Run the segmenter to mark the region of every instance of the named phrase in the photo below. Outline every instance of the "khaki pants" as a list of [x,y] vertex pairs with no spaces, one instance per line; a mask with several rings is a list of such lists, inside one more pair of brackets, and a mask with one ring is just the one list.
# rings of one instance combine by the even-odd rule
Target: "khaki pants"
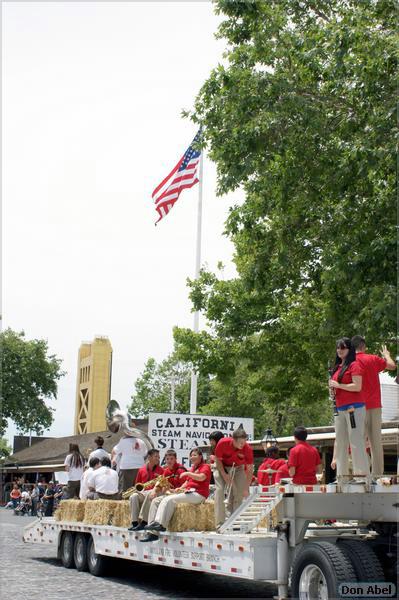
[[200,504],[205,502],[205,498],[196,492],[189,492],[191,493],[171,494],[173,495],[164,496],[159,504],[154,520],[161,524],[163,527],[167,528],[170,521],[174,513],[177,504],[183,503],[194,504]]
[[142,519],[141,516],[141,508],[149,494],[150,494],[151,490],[144,490],[140,492],[136,492],[131,495],[129,500],[130,504],[131,514],[131,518],[132,522],[137,522]]
[[366,450],[365,439],[365,431],[366,409],[364,407],[354,409],[354,415],[356,423],[356,427],[352,428],[350,422],[350,414],[348,410],[339,411],[334,420],[336,436],[336,465],[337,477],[344,477],[349,475],[349,457],[348,448],[350,445],[353,468],[353,475],[367,476],[369,473],[369,464]]
[[[156,512],[161,500],[166,496],[163,494],[159,495],[154,498],[151,498],[150,493],[147,493],[142,504],[141,509],[139,515],[139,520],[147,522],[147,523],[151,522],[150,517],[151,510],[154,517],[155,517]],[[151,492],[154,490],[150,490]]]
[[160,504],[163,499],[171,496],[160,495],[162,496],[158,496],[151,501],[149,505],[148,518],[146,519],[148,523],[151,523],[156,520],[156,515]]
[[[243,493],[247,483],[247,479],[244,466],[242,465],[236,468],[230,493],[227,499],[227,509],[231,514],[239,507],[243,500]],[[214,474],[215,486],[215,525],[217,527],[223,524],[226,518],[225,496],[226,488],[226,484],[219,471],[215,469]],[[225,467],[226,472],[230,473],[232,467]]]
[[374,478],[382,476],[384,472],[384,460],[382,440],[381,430],[382,428],[382,408],[375,408],[373,409],[366,410],[366,435],[370,444],[372,468],[372,474]]

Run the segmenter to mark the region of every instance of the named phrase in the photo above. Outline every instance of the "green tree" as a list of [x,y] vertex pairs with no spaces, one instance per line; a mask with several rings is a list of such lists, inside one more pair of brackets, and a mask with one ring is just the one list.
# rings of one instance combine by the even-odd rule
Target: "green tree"
[[12,449],[8,444],[6,438],[2,437],[0,437],[0,462],[4,461],[4,459],[11,455],[12,451]]
[[[137,417],[147,416],[149,412],[169,412],[171,408],[171,400],[172,382],[174,383],[175,393],[175,412],[189,412],[191,365],[180,361],[172,354],[158,364],[154,358],[149,358],[145,364],[143,371],[134,383],[135,389],[129,411]],[[209,394],[209,377],[200,376],[198,383],[198,403],[199,409],[206,401]]]
[[57,382],[65,374],[61,369],[61,360],[52,355],[48,355],[48,346],[47,341],[42,339],[26,340],[24,332],[17,333],[10,329],[6,329],[0,336],[0,340],[2,352],[2,412],[0,424],[0,434],[4,433],[7,426],[7,419],[11,419],[21,432],[35,431],[38,435],[50,427],[53,420],[52,409],[46,405],[46,400],[57,399]]
[[300,409],[324,416],[328,406],[326,387],[328,357],[333,358],[335,339],[343,335],[364,334],[372,351],[382,342],[396,339],[395,133],[396,7],[392,0],[332,0],[306,3],[295,0],[273,0],[248,2],[217,0],[215,9],[225,17],[217,34],[227,40],[226,61],[212,72],[199,93],[191,119],[204,127],[205,143],[218,168],[218,194],[242,187],[245,194],[244,203],[232,207],[226,223],[226,233],[234,243],[237,278],[225,282],[218,275],[203,271],[199,280],[189,282],[192,304],[206,315],[210,329],[197,335],[187,330],[175,330],[178,358],[192,361],[204,373],[212,373],[231,391],[245,377],[247,390],[257,381],[249,403],[260,393],[273,413]]

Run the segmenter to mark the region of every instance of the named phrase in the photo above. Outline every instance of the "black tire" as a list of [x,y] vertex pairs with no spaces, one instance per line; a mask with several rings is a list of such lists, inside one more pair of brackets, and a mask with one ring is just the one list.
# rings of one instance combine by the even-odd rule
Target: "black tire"
[[356,582],[357,580],[352,564],[348,561],[346,556],[340,548],[330,542],[321,541],[305,543],[296,556],[293,563],[291,579],[292,597],[302,600],[311,600],[322,597],[327,598],[335,598],[339,597],[338,588],[339,584],[345,582]]
[[106,574],[109,563],[108,557],[95,553],[94,539],[90,537],[87,544],[87,557],[88,569],[92,575],[97,576],[102,576]]
[[381,582],[385,581],[384,571],[383,570],[379,560],[371,547],[361,540],[347,539],[341,539],[337,541],[339,547],[351,562],[355,572],[358,582]]
[[62,535],[60,547],[60,555],[62,564],[66,568],[72,568],[75,566],[74,557],[74,535],[70,532],[64,532]]
[[88,569],[87,548],[87,544],[88,540],[86,535],[82,534],[77,534],[75,538],[74,545],[74,561],[77,571],[87,571]]

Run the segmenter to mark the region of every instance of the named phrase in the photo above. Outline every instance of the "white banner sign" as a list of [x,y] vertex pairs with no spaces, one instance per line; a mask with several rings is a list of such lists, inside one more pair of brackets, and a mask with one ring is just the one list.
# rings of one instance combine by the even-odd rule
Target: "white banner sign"
[[187,467],[189,466],[189,451],[194,447],[203,446],[208,445],[208,438],[210,433],[214,431],[221,431],[226,437],[231,436],[234,430],[238,428],[243,428],[248,435],[248,439],[252,440],[254,433],[254,420],[250,418],[228,417],[180,414],[172,413],[149,413],[148,434],[152,439],[156,448],[160,450],[162,462],[164,453],[167,449],[172,448],[176,451],[178,462]]

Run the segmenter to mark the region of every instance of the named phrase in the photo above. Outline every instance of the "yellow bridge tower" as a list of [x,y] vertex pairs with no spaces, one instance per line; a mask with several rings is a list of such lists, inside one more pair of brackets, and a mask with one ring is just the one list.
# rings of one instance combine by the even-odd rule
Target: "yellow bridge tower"
[[83,342],[79,349],[78,360],[77,383],[74,434],[81,434],[107,430],[105,415],[106,408],[110,399],[112,364],[112,348],[109,339],[105,337],[96,336],[92,343]]

